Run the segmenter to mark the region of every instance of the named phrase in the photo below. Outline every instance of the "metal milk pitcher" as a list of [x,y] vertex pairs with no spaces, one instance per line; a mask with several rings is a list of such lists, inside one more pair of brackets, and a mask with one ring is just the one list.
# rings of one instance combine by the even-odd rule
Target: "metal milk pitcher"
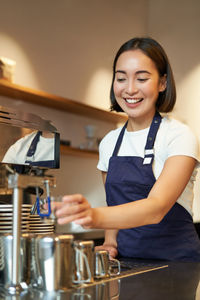
[[75,284],[88,283],[92,283],[94,280],[94,242],[92,241],[74,241],[73,247],[74,245],[75,259],[75,266],[74,277],[73,281]]
[[120,275],[121,268],[120,267],[120,262],[116,259],[109,260],[109,252],[106,250],[96,250],[95,253],[95,271],[94,276],[96,279],[100,279],[113,276]]
[[35,254],[34,252],[35,259],[34,259],[36,266],[35,275],[39,275],[37,280],[37,284],[35,284],[38,288],[47,291],[55,291],[62,290],[64,291],[72,287],[72,279],[74,271],[74,261],[73,248],[72,246],[74,237],[71,235],[56,235],[52,234],[47,236],[39,236],[35,238]]
[[105,278],[110,276],[109,258],[109,254],[108,251],[104,250],[99,250],[95,251],[95,273],[94,275],[96,279],[100,279]]
[[[7,233],[0,235],[0,284],[7,286],[12,283],[12,271],[13,259],[12,248],[13,238],[12,234],[8,233]],[[29,234],[22,234],[21,238],[20,239],[20,255],[18,273],[20,283],[23,283],[27,288],[30,281],[30,243]]]

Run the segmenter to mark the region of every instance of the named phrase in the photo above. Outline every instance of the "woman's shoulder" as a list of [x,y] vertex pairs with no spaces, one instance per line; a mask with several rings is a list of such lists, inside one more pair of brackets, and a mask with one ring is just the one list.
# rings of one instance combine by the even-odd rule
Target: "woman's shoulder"
[[181,121],[170,116],[164,116],[162,120],[161,127],[161,129],[166,131],[172,135],[180,135],[178,134],[185,135],[189,135],[195,137],[194,133],[193,132],[189,126]]
[[123,127],[118,127],[120,128],[117,128],[108,132],[103,138],[100,143],[100,145],[104,145],[104,144],[116,142],[117,139],[119,135],[122,128]]
[[191,128],[186,124],[176,119],[171,117],[166,116],[162,118],[162,122],[160,128],[159,136],[163,146],[168,152],[169,156],[174,155],[188,155],[197,158],[199,150],[197,137],[195,135]]

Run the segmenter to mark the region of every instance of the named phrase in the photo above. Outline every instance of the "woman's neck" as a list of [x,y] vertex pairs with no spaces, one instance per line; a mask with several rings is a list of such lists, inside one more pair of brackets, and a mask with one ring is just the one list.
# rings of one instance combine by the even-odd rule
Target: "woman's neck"
[[127,131],[137,131],[147,128],[151,125],[153,118],[155,114],[155,111],[154,114],[152,114],[147,117],[148,116],[137,118],[133,118],[129,117],[127,127]]

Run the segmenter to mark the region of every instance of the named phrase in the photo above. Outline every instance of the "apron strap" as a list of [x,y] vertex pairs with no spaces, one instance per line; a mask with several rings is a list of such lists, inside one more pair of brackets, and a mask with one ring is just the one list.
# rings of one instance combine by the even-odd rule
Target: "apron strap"
[[154,155],[154,145],[157,133],[162,119],[161,114],[160,116],[159,112],[156,112],[151,124],[147,138],[147,139],[144,151],[144,157],[143,164],[151,164],[153,163]]
[[127,121],[121,130],[121,131],[119,135],[118,139],[113,152],[112,156],[117,156],[121,143],[123,138],[126,127],[127,127],[128,121]]

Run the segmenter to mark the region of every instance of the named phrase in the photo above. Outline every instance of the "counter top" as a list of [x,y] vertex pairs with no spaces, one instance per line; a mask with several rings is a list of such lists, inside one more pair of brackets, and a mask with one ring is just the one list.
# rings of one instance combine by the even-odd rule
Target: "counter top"
[[[89,299],[94,300],[106,300],[110,299],[121,300],[194,300],[200,300],[200,263],[164,262],[153,262],[158,265],[157,269],[145,269],[141,272],[136,272],[132,275],[126,276],[126,274],[118,278],[113,278],[97,284],[86,285],[80,288],[72,289],[67,292],[53,293],[49,293],[36,290],[34,291],[30,291],[16,298],[19,299],[56,300],[85,300]],[[16,296],[8,296],[4,293],[0,299],[5,299],[14,300]],[[149,261],[139,261],[137,262],[143,266],[148,265]]]

